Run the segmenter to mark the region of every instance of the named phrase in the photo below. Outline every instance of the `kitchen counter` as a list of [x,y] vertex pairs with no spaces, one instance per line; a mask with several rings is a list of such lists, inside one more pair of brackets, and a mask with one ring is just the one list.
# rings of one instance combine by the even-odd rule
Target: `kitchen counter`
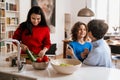
[[[28,78],[30,79],[14,79],[17,80],[68,80],[66,79],[73,80],[79,80],[77,79],[82,80],[120,80],[119,73],[120,75],[120,71],[119,69],[109,68],[102,67],[98,67],[84,66],[80,67],[80,69],[73,73],[74,74],[68,75],[60,74],[55,71],[49,63],[49,67],[45,70],[37,70],[33,69],[32,65],[26,64],[24,71],[18,73],[17,71],[17,67],[0,67],[0,73],[10,74],[10,75],[22,77]],[[9,80],[8,78],[7,80]]]
[[119,46],[120,46],[120,40],[109,39],[105,41],[110,45]]

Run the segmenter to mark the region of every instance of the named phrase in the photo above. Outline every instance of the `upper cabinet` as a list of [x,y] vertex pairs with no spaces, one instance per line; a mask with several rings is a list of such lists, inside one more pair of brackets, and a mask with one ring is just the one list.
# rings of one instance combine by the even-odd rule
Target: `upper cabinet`
[[[12,38],[14,32],[18,26],[19,22],[19,0],[0,0],[0,39],[5,39]],[[0,52],[2,52],[7,53],[15,51],[13,49],[13,44],[5,42],[1,42],[0,45],[0,49],[1,47]]]

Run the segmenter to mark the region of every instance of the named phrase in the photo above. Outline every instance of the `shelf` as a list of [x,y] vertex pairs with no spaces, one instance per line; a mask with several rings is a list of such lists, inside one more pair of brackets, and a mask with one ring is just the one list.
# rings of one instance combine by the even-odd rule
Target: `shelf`
[[108,33],[104,36],[120,36],[120,33]]
[[2,19],[6,18],[4,17],[0,17]]
[[19,11],[18,11],[6,10],[7,13],[19,13]]
[[[5,39],[12,38],[12,35],[13,37],[14,32],[18,26],[19,24],[19,0],[0,0],[0,39]],[[8,53],[13,53],[14,51],[15,50],[12,42],[5,42],[5,44],[0,45],[0,54],[1,52]]]
[[7,27],[17,27],[19,25],[13,24],[7,24]]
[[5,9],[5,2],[0,2],[0,9]]

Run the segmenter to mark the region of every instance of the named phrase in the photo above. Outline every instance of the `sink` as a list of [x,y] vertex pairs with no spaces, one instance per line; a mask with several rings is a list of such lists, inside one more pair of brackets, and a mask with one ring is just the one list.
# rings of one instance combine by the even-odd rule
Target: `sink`
[[29,77],[16,75],[8,73],[0,72],[0,80],[38,80],[35,78],[31,78]]
[[[2,66],[0,68],[0,80],[37,80],[36,77],[33,77],[29,75],[26,74],[30,72],[29,71],[33,70],[32,66],[30,65],[26,65],[24,68],[26,69],[22,69],[25,71],[18,72],[18,67],[14,67]],[[27,73],[27,71],[28,71],[28,72]]]

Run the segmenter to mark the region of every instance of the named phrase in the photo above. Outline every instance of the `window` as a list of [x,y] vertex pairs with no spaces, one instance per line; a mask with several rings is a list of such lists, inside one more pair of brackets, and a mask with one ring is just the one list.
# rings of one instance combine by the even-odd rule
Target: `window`
[[[100,19],[104,20],[108,23],[109,27],[108,33],[114,33],[115,32],[120,34],[120,0],[92,0],[92,9],[94,10],[95,14],[95,19]],[[117,29],[116,31],[114,30]]]

